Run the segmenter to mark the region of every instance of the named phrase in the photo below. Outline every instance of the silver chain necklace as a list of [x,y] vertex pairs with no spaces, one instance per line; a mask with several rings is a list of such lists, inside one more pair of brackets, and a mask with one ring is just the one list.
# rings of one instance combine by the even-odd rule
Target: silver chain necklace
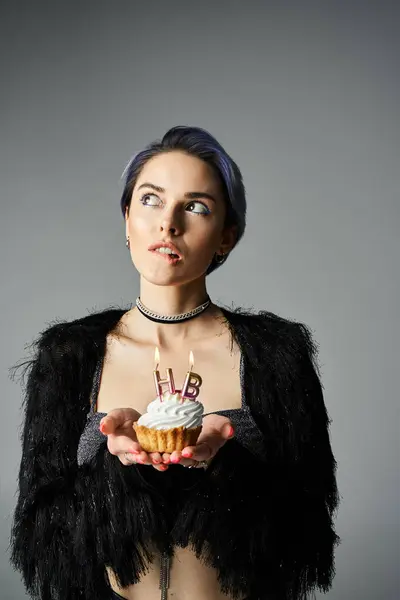
[[186,321],[191,319],[197,316],[203,312],[209,307],[211,303],[211,299],[207,295],[207,300],[199,306],[187,312],[175,315],[163,315],[150,310],[141,302],[140,297],[136,298],[136,305],[139,311],[146,317],[151,320],[155,322],[162,323],[174,323]]

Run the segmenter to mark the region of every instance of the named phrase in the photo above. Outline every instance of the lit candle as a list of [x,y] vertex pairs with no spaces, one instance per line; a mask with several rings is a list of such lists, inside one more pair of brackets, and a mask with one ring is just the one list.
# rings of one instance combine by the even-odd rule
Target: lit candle
[[181,394],[183,399],[188,398],[192,400],[195,400],[199,394],[202,383],[202,378],[197,374],[192,371],[194,364],[194,360],[193,353],[194,352],[190,351],[189,360],[190,365],[189,370],[186,375],[184,383]]
[[163,391],[162,386],[168,383],[169,392],[172,394],[176,393],[172,369],[168,368],[166,370],[166,379],[162,380],[160,378],[160,374],[158,370],[159,365],[160,361],[160,354],[157,346],[155,349],[155,367],[153,373],[154,381],[158,398],[162,401],[162,397]]

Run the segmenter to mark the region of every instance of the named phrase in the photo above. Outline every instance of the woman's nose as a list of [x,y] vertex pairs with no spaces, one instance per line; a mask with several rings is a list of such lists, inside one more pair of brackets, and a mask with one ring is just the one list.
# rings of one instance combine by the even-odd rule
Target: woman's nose
[[160,231],[174,235],[179,235],[182,231],[182,226],[176,213],[171,213],[170,215],[165,215],[161,222],[160,227]]
[[166,232],[171,234],[173,235],[177,235],[177,232],[176,227],[172,226],[169,226],[161,225],[161,228],[160,228],[162,232]]

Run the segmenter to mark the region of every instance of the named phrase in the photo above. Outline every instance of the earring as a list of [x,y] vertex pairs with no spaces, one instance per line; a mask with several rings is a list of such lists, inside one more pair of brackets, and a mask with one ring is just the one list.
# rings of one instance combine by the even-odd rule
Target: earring
[[226,255],[222,253],[223,254],[217,255],[219,254],[215,254],[215,260],[218,264],[222,264],[225,261]]
[[130,248],[130,244],[129,235],[126,240],[126,246],[129,250]]

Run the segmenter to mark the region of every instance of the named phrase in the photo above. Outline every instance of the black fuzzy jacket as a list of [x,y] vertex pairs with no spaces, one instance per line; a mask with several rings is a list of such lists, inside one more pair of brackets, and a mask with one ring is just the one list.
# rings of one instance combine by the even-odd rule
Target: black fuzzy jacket
[[216,569],[222,590],[236,597],[245,592],[250,600],[305,600],[315,590],[327,591],[331,587],[334,574],[334,551],[340,540],[334,529],[333,521],[339,501],[336,479],[336,465],[329,438],[329,419],[323,397],[317,362],[317,347],[307,326],[268,312],[250,313],[240,309],[223,311],[231,330],[241,349],[245,367],[244,380],[247,402],[264,439],[264,455],[257,458],[233,438],[224,445],[207,470],[174,467],[163,473],[145,466],[124,467],[116,456],[110,455],[105,442],[90,463],[77,466],[77,446],[86,422],[93,376],[97,362],[104,356],[107,333],[114,328],[125,311],[121,309],[108,309],[71,322],[59,322],[46,329],[37,339],[35,357],[29,361],[25,403],[25,418],[22,437],[23,451],[19,474],[19,493],[11,535],[11,563],[20,571],[29,594],[36,600],[110,600],[110,590],[104,565],[114,569],[121,585],[126,586],[139,580],[151,560],[154,548],[173,552],[173,546],[192,544],[198,556]]

